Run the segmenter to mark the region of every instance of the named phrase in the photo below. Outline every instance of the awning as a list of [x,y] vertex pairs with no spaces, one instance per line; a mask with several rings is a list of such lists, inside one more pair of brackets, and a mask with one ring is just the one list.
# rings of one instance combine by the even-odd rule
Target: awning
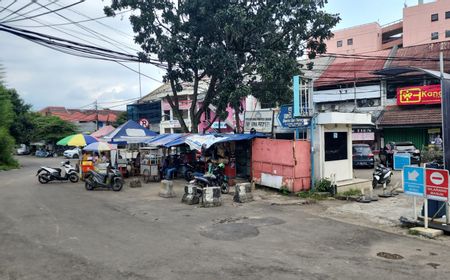
[[169,143],[182,137],[184,135],[180,134],[163,134],[158,136],[146,142],[149,146],[152,146],[156,147],[161,146],[165,146],[165,144]]
[[425,107],[403,108],[407,106],[387,106],[379,118],[377,122],[378,126],[383,127],[406,127],[404,126],[416,127],[434,125],[442,126],[442,119],[441,108],[437,106],[435,107]]
[[219,140],[218,143],[223,142],[235,141],[250,140],[256,138],[264,138],[268,137],[264,134],[262,133],[257,133],[253,134],[222,134],[220,135],[224,138]]
[[177,146],[181,145],[186,144],[186,138],[191,134],[186,134],[184,135],[183,135],[177,139],[176,139],[164,144],[163,146],[168,148],[171,147]]
[[143,143],[153,138],[158,135],[158,134],[148,129],[141,126],[137,123],[132,120],[131,119],[117,128],[112,132],[103,138],[110,143],[115,143],[117,144],[121,142],[126,142],[127,144],[134,143]]

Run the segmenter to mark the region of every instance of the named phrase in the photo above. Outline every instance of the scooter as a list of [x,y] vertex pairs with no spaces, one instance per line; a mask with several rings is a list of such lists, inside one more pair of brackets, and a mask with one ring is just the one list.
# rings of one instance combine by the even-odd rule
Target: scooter
[[375,169],[373,173],[372,187],[375,188],[379,185],[377,184],[389,184],[391,181],[392,171],[391,169],[386,167],[382,164],[379,164]]
[[223,162],[216,167],[212,170],[212,173],[207,173],[202,176],[194,176],[194,178],[190,183],[200,186],[202,188],[210,187],[215,186],[219,186],[221,187],[221,191],[224,195],[225,194],[229,193],[229,190],[228,179],[226,175],[224,175],[224,166]]
[[64,176],[60,173],[63,171],[59,168],[54,168],[43,166],[42,165],[38,171],[37,170],[36,176],[38,176],[38,180],[41,184],[45,184],[52,181],[65,181],[69,180],[70,182],[74,183],[78,182],[79,178],[79,177],[75,169],[70,163],[70,161],[64,161],[66,162],[62,162],[62,167],[64,168],[65,172]]
[[192,181],[196,175],[201,174],[199,173],[203,174],[205,165],[204,162],[203,162],[197,161],[199,162],[187,163],[185,164],[185,168],[184,177],[188,182]]
[[93,170],[89,171],[85,178],[85,188],[90,191],[96,188],[108,188],[114,191],[120,191],[123,186],[123,179],[121,174],[118,170],[110,167],[106,174],[103,174]]

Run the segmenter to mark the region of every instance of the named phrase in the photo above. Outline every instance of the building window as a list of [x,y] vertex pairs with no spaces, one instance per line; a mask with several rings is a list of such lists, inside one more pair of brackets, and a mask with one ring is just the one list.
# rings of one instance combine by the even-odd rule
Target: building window
[[446,11],[445,16],[446,19],[450,19],[450,11]]
[[445,35],[446,38],[450,38],[450,30],[446,30]]
[[343,43],[342,40],[338,40],[340,41],[337,41],[337,47],[342,47]]
[[347,39],[347,45],[353,45],[353,39],[351,38],[349,39]]
[[163,114],[163,120],[167,121],[170,120],[170,110],[164,110],[163,112],[164,116]]
[[431,17],[431,21],[434,22],[434,21],[438,21],[438,14],[436,13],[437,14],[432,14]]
[[348,158],[347,151],[347,132],[325,132],[325,161],[328,161],[343,160]]
[[437,40],[439,37],[439,33],[438,32],[434,32],[432,33],[431,34],[431,40]]

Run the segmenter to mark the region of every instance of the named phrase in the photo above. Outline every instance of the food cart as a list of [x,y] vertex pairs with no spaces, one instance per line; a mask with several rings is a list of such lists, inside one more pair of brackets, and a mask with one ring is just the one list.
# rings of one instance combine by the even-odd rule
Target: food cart
[[160,148],[154,147],[142,147],[139,149],[141,158],[140,167],[140,173],[143,177],[144,183],[148,183],[152,178],[155,182],[160,180],[160,170],[161,162],[163,157],[163,153]]

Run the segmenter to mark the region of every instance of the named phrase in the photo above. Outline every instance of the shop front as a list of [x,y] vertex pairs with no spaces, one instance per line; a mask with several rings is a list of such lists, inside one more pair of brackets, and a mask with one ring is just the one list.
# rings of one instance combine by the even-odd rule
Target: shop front
[[430,144],[434,144],[436,139],[441,137],[442,133],[441,126],[442,128],[441,99],[441,90],[440,85],[430,85],[428,86],[420,86],[400,88],[397,89],[397,100],[396,105],[386,107],[377,122],[378,127],[382,129],[381,134],[381,142],[383,146],[390,142],[403,142],[408,141],[413,143],[418,149],[422,149]]

